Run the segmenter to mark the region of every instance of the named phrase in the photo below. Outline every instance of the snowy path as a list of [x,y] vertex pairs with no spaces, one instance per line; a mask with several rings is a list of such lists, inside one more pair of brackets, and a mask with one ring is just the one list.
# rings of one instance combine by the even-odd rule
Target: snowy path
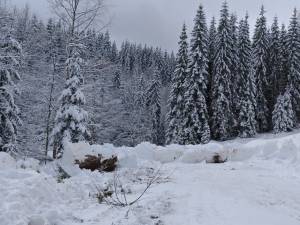
[[172,214],[165,216],[164,220],[165,224],[175,225],[179,224],[202,225],[281,225],[300,225],[300,181],[299,177],[291,176],[287,177],[275,168],[269,165],[265,167],[257,167],[251,164],[231,163],[222,165],[177,165],[177,169],[175,175],[175,182],[166,186],[174,197],[173,202],[175,210]]
[[[100,205],[89,194],[93,182],[98,179],[102,179],[100,174],[74,177],[63,184],[59,184],[50,176],[29,170],[0,170],[0,225],[27,225],[33,215],[38,218],[37,223],[31,225],[76,225],[80,224],[93,225],[221,225],[300,225],[300,173],[296,171],[294,167],[276,163],[272,161],[256,161],[251,162],[231,162],[224,164],[192,164],[174,163],[164,164],[162,168],[166,176],[170,175],[170,179],[166,182],[155,184],[138,204],[128,208],[116,208]],[[139,193],[145,185],[131,183],[131,188]]]

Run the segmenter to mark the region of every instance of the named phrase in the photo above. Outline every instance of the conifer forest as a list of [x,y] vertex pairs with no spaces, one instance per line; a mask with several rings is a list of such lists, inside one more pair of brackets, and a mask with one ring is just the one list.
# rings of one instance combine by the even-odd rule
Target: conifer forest
[[[49,13],[47,17],[39,15],[29,5],[19,6],[18,1],[0,0],[0,225],[207,225],[211,224],[228,225],[300,225],[300,163],[300,1],[289,14],[289,20],[283,20],[263,5],[255,5],[257,17],[253,18],[253,11],[236,12],[237,1],[212,1],[206,5],[214,5],[218,10],[210,12],[203,1],[197,1],[198,6],[191,13],[194,19],[192,23],[182,21],[178,25],[177,48],[173,49],[128,39],[115,39],[111,27],[111,21],[106,15],[114,9],[110,0],[45,0]],[[147,13],[157,20],[154,6]],[[153,0],[144,0],[146,7],[157,3]],[[176,15],[171,6],[165,16]],[[173,0],[164,0],[158,5],[171,4]],[[283,0],[273,0],[274,4],[282,4]],[[137,30],[138,35],[145,31]]]

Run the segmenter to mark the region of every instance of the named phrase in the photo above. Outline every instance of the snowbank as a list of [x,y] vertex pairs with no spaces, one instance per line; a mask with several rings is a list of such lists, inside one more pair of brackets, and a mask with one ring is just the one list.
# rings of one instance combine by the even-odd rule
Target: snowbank
[[[69,144],[63,158],[58,161],[49,163],[45,166],[32,159],[21,160],[17,161],[5,153],[0,153],[0,225],[77,225],[81,224],[90,225],[100,224],[105,225],[117,224],[128,225],[151,225],[155,224],[176,225],[184,224],[193,225],[221,224],[226,225],[250,225],[254,224],[273,225],[298,225],[300,218],[300,201],[294,196],[299,196],[300,184],[300,134],[295,133],[285,136],[262,137],[255,139],[242,139],[221,143],[213,142],[207,145],[189,146],[172,145],[164,147],[159,147],[147,143],[143,143],[134,148],[123,147],[117,148],[111,145],[89,145],[85,143]],[[99,204],[95,196],[98,188],[105,188],[114,183],[114,173],[101,173],[81,170],[74,163],[75,159],[82,159],[88,154],[94,155],[101,154],[107,157],[115,154],[120,158],[118,175],[124,185],[129,200],[134,199],[142,193],[150,177],[159,169],[162,175],[161,179],[151,187],[138,204],[125,208]],[[229,159],[227,164],[214,165],[202,163],[212,158],[215,154],[219,154],[223,158]],[[57,164],[63,167],[72,177],[61,182],[57,180]]]
[[256,158],[257,159],[269,160],[274,159],[278,161],[288,161],[292,163],[299,162],[300,160],[300,132],[285,136],[273,136],[273,138],[269,138],[263,137],[255,139],[239,139],[234,141],[224,142],[214,142],[204,145],[187,146],[171,145],[164,147],[160,147],[147,143],[143,143],[133,148],[125,147],[115,147],[109,144],[101,145],[90,145],[86,143],[69,144],[69,145],[63,159],[64,165],[72,163],[77,159],[83,159],[87,155],[94,155],[101,154],[107,157],[114,155],[118,156],[120,161],[118,166],[122,167],[135,168],[145,161],[156,161],[162,163],[180,162],[185,163],[199,163],[212,160],[213,156],[217,154],[228,161],[243,161]]
[[10,156],[9,154],[2,152],[0,152],[0,170],[7,169],[12,169],[16,168],[16,164],[17,166],[15,159]]

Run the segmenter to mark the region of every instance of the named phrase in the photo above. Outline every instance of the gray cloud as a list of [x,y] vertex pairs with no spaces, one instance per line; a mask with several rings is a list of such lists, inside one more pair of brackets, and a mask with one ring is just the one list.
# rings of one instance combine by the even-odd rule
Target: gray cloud
[[[168,50],[176,50],[179,33],[183,22],[186,22],[188,27],[191,29],[193,25],[193,19],[199,4],[203,4],[207,13],[208,22],[212,16],[218,17],[220,7],[223,0],[137,0],[107,0],[110,12],[114,16],[110,28],[113,38],[120,42],[127,39],[135,42],[158,46]],[[267,16],[270,22],[275,15],[278,16],[280,21],[287,23],[292,13],[294,7],[300,8],[300,0],[227,0],[232,12],[236,12],[240,16],[244,16],[247,10],[249,12],[251,25],[253,26],[259,11],[260,5],[264,4],[267,11]],[[36,11],[38,15],[46,17],[50,14],[46,0],[12,0],[19,5],[25,4],[25,2],[29,2],[34,11]]]

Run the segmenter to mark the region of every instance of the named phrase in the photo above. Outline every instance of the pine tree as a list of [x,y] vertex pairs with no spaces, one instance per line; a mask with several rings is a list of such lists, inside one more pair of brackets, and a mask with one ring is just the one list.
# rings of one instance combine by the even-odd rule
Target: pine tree
[[120,76],[121,74],[120,70],[116,70],[114,74],[113,81],[112,80],[113,84],[113,87],[117,89],[120,89],[121,85],[121,80]]
[[215,18],[213,16],[211,23],[209,31],[208,46],[208,67],[209,79],[211,82],[213,75],[214,62],[216,51],[216,44],[217,34]]
[[170,65],[169,56],[168,54],[165,50],[163,57],[163,63],[161,72],[162,80],[162,84],[163,86],[167,86],[170,82],[171,74],[169,72],[169,63]]
[[279,85],[280,79],[280,69],[281,65],[280,48],[280,33],[278,23],[278,19],[279,18],[275,17],[271,28],[270,38],[269,49],[269,53],[268,72],[269,94],[268,98],[269,102],[269,106],[268,106],[271,111],[273,111],[275,103],[276,103],[276,99],[280,93],[280,83]]
[[15,85],[14,80],[21,80],[18,72],[18,68],[20,65],[20,60],[22,52],[22,49],[18,41],[15,40],[12,35],[12,30],[10,26],[12,22],[9,15],[5,15],[7,18],[3,24],[1,24],[0,50],[0,115],[0,151],[11,152],[9,153],[16,154],[17,152],[16,142],[17,136],[17,128],[21,125],[21,121],[19,117],[19,110],[15,103],[14,99],[14,95],[18,93],[18,90]]
[[110,58],[112,62],[117,63],[118,57],[118,51],[117,46],[115,41],[114,41],[111,48],[111,52],[110,56],[111,56]]
[[288,132],[292,131],[295,126],[295,114],[293,109],[292,100],[291,94],[289,89],[287,89],[285,93],[282,95],[281,93],[279,96],[272,115],[273,127],[275,133]]
[[212,129],[213,137],[218,140],[225,140],[231,138],[232,134],[232,129],[236,124],[233,111],[232,103],[231,80],[231,73],[230,69],[232,64],[231,59],[231,44],[230,25],[228,7],[226,2],[224,2],[221,11],[221,17],[219,23],[218,29],[218,33],[214,73],[212,91]]
[[210,113],[211,106],[211,102],[212,102],[211,98],[212,82],[213,80],[214,64],[216,52],[217,33],[216,26],[215,18],[213,16],[209,30],[208,45],[208,87],[208,99],[207,103],[210,117],[211,115],[211,111]]
[[102,59],[102,58],[104,54],[104,37],[103,33],[101,33],[97,35],[96,40],[95,46],[96,50],[96,54],[97,58]]
[[280,35],[280,58],[280,67],[279,74],[280,72],[278,84],[279,86],[279,93],[283,93],[285,90],[287,86],[288,82],[289,67],[288,63],[289,53],[287,36],[287,32],[283,23],[281,28]]
[[82,107],[85,103],[85,98],[82,92],[82,88],[81,87],[84,81],[82,73],[82,67],[83,61],[81,57],[83,47],[75,41],[71,41],[67,48],[68,56],[66,63],[66,81],[65,88],[60,97],[60,101],[61,105],[57,113],[55,121],[55,126],[53,130],[52,137],[53,141],[52,143],[54,147],[53,156],[55,158],[60,158],[63,154],[65,142],[70,141],[74,143],[85,140],[89,137],[89,133],[86,126],[87,120],[87,113]]
[[256,81],[257,93],[257,105],[256,112],[258,128],[258,132],[264,132],[268,131],[270,127],[269,122],[269,114],[270,116],[266,94],[268,86],[267,75],[267,68],[268,64],[267,61],[268,51],[267,53],[268,48],[268,44],[267,29],[265,13],[264,7],[262,6],[259,17],[257,20],[254,34],[253,43],[253,61],[255,77]]
[[91,59],[95,56],[96,52],[96,34],[94,30],[89,29],[86,33],[84,38],[86,51],[87,59]]
[[41,61],[41,60],[45,55],[44,53],[46,48],[45,44],[47,35],[46,34],[46,29],[43,24],[43,23],[39,22],[39,21],[36,15],[35,16],[34,14],[29,23],[29,36],[26,43],[23,44],[25,49],[26,56],[29,66],[33,66]]
[[55,26],[54,22],[52,18],[50,18],[47,23],[47,28],[46,26],[47,34],[47,49],[45,50],[47,55],[47,61],[50,61],[52,57],[51,51],[53,47],[53,40],[55,28]]
[[146,96],[146,106],[149,111],[149,114],[151,118],[152,123],[151,140],[152,143],[158,145],[164,145],[164,136],[162,127],[161,114],[161,98],[160,93],[161,85],[160,76],[158,68],[155,68],[152,82],[147,91]]
[[[238,101],[239,100],[237,92],[238,88],[238,84],[240,80],[240,75],[238,72],[239,59],[238,54],[238,33],[237,20],[237,16],[233,14],[230,17],[230,31],[231,39],[230,37],[231,42],[230,45],[231,49],[231,53],[230,57],[231,63],[230,69],[231,73],[231,87],[232,97],[231,99],[232,103],[232,107],[234,114],[235,117],[237,117],[239,112],[240,107]],[[237,128],[235,127],[234,126],[232,135],[235,136],[237,135]]]
[[255,95],[255,81],[251,67],[251,43],[249,33],[248,14],[245,19],[240,21],[238,40],[238,56],[239,58],[238,71],[240,78],[238,85],[238,94],[239,98],[238,102],[239,106],[239,136],[243,138],[253,137],[256,133],[255,103],[256,102]]
[[179,49],[176,60],[176,68],[172,78],[172,82],[171,91],[169,99],[169,109],[167,121],[168,121],[167,138],[167,143],[173,143],[184,144],[179,136],[179,132],[182,128],[182,119],[184,103],[184,90],[183,85],[187,76],[188,62],[188,47],[186,30],[186,26],[184,24],[180,38],[179,45]]
[[208,76],[208,71],[207,73],[208,65],[208,32],[206,22],[205,14],[203,10],[203,6],[201,5],[200,5],[195,19],[194,20],[195,25],[191,35],[191,39],[190,60],[189,69],[192,74],[192,76],[201,77],[203,76],[203,84],[201,84],[203,93],[205,95],[207,94]]
[[110,35],[108,31],[107,31],[104,36],[103,45],[103,54],[106,59],[111,59],[111,50],[112,46],[111,45]]
[[207,88],[208,82],[208,72],[207,74],[208,64],[207,52],[208,50],[208,37],[207,28],[203,8],[200,4],[195,20],[194,19],[195,24],[192,33],[190,55],[190,62],[188,67],[189,73],[188,77],[185,81],[184,85],[185,93],[185,102],[183,110],[183,126],[182,135],[184,144],[193,144],[208,143],[211,137],[209,124],[208,123],[209,118],[208,117],[207,103],[208,92]]
[[[288,86],[290,90],[291,93],[293,106],[295,111],[300,114],[300,109],[299,105],[300,99],[300,30],[298,22],[297,11],[295,8],[293,15],[291,19],[287,36],[287,46],[289,50],[288,63]],[[300,118],[299,114],[298,116],[297,114],[298,118]]]

